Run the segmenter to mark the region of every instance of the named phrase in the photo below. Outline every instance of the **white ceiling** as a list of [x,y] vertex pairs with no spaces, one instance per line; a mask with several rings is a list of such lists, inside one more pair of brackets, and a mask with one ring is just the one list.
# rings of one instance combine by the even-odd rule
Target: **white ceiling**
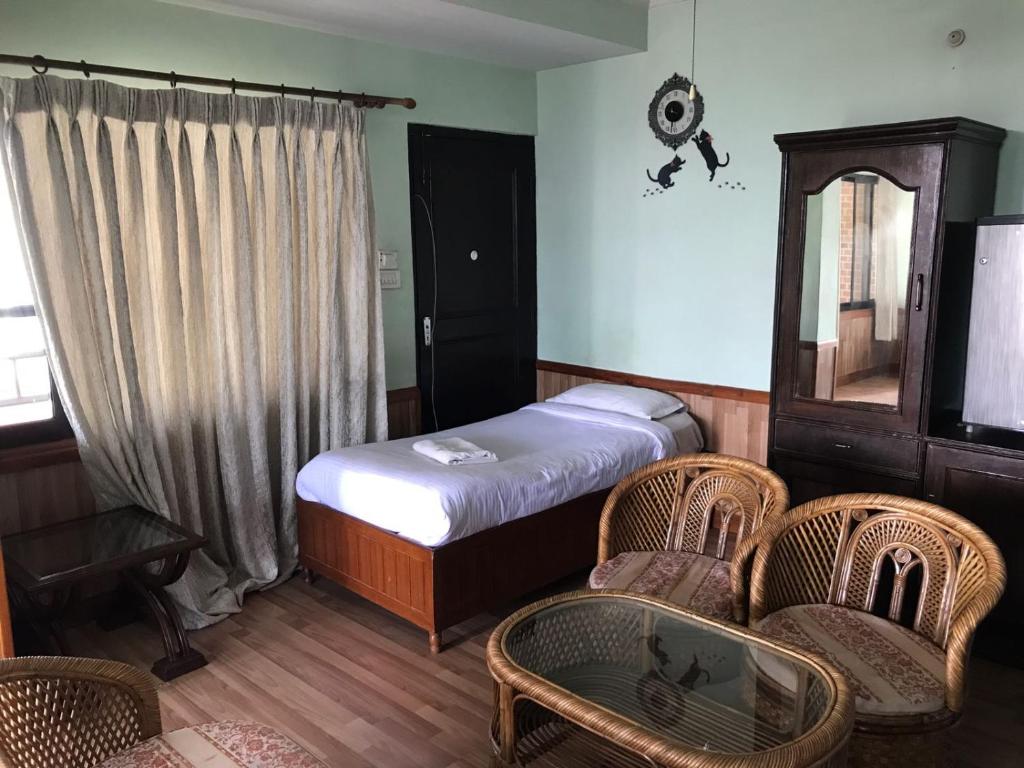
[[[461,0],[161,0],[173,4],[189,6],[342,36],[394,44],[414,49],[449,55],[516,68],[536,71],[637,52],[636,47],[582,33],[524,20],[459,4]],[[650,0],[600,0],[594,7],[600,9],[600,2],[645,8]]]

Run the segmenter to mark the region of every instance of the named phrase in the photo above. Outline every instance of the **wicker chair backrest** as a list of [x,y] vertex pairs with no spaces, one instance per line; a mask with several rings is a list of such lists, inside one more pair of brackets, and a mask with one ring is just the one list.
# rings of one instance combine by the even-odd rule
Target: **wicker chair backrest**
[[685,551],[727,559],[737,544],[759,527],[766,517],[783,513],[788,503],[788,490],[779,477],[765,467],[742,458],[713,454],[688,454],[660,461],[631,474],[616,486],[606,505],[601,527],[602,551],[611,556],[622,551]]
[[0,768],[88,768],[160,732],[160,718],[155,689],[147,676],[133,667],[110,661],[49,657],[0,660]]
[[907,626],[944,648],[951,624],[991,581],[999,582],[1002,559],[991,540],[975,526],[946,509],[922,501],[878,494],[852,494],[820,499],[796,508],[757,537],[771,540],[758,545],[751,588],[751,615],[754,620],[788,605],[827,603],[879,614]]

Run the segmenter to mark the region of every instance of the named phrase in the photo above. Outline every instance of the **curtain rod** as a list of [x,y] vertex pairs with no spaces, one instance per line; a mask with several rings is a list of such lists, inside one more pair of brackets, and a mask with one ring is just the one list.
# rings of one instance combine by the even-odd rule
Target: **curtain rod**
[[366,108],[382,108],[391,104],[411,109],[416,108],[416,101],[411,98],[389,97],[357,93],[278,85],[192,75],[182,75],[173,71],[163,72],[89,63],[82,60],[77,62],[64,60],[49,59],[40,55],[26,56],[0,54],[0,63],[24,65],[30,66],[36,74],[45,74],[50,69],[56,69],[82,72],[87,78],[94,74],[110,75],[170,82],[172,89],[179,84],[187,84],[231,88],[232,92],[240,90],[296,96],[354,102],[354,106]]

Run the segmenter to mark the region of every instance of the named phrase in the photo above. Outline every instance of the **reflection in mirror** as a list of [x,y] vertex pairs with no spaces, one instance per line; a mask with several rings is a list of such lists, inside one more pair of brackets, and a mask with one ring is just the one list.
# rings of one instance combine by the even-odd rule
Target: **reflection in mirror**
[[895,409],[899,401],[899,373],[905,339],[911,249],[916,192],[903,190],[878,174],[857,171],[836,179],[819,193],[805,196],[806,225],[800,317],[796,395],[803,398],[870,403]]

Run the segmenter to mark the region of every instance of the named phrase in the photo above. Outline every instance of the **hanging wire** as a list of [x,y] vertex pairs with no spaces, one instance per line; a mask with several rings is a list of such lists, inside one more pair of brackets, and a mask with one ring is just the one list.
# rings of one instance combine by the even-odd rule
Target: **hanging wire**
[[691,70],[690,74],[691,84],[689,98],[692,102],[696,96],[695,73],[695,51],[696,29],[696,20],[697,0],[693,0],[691,36]]
[[434,430],[438,431],[442,428],[438,421],[438,415],[436,401],[436,372],[435,347],[437,311],[438,289],[437,252],[435,231],[430,207],[423,195],[418,192],[414,194],[425,210],[432,245],[433,288],[431,321],[432,325],[431,334],[432,338],[429,346],[430,352],[430,402],[434,423]]

